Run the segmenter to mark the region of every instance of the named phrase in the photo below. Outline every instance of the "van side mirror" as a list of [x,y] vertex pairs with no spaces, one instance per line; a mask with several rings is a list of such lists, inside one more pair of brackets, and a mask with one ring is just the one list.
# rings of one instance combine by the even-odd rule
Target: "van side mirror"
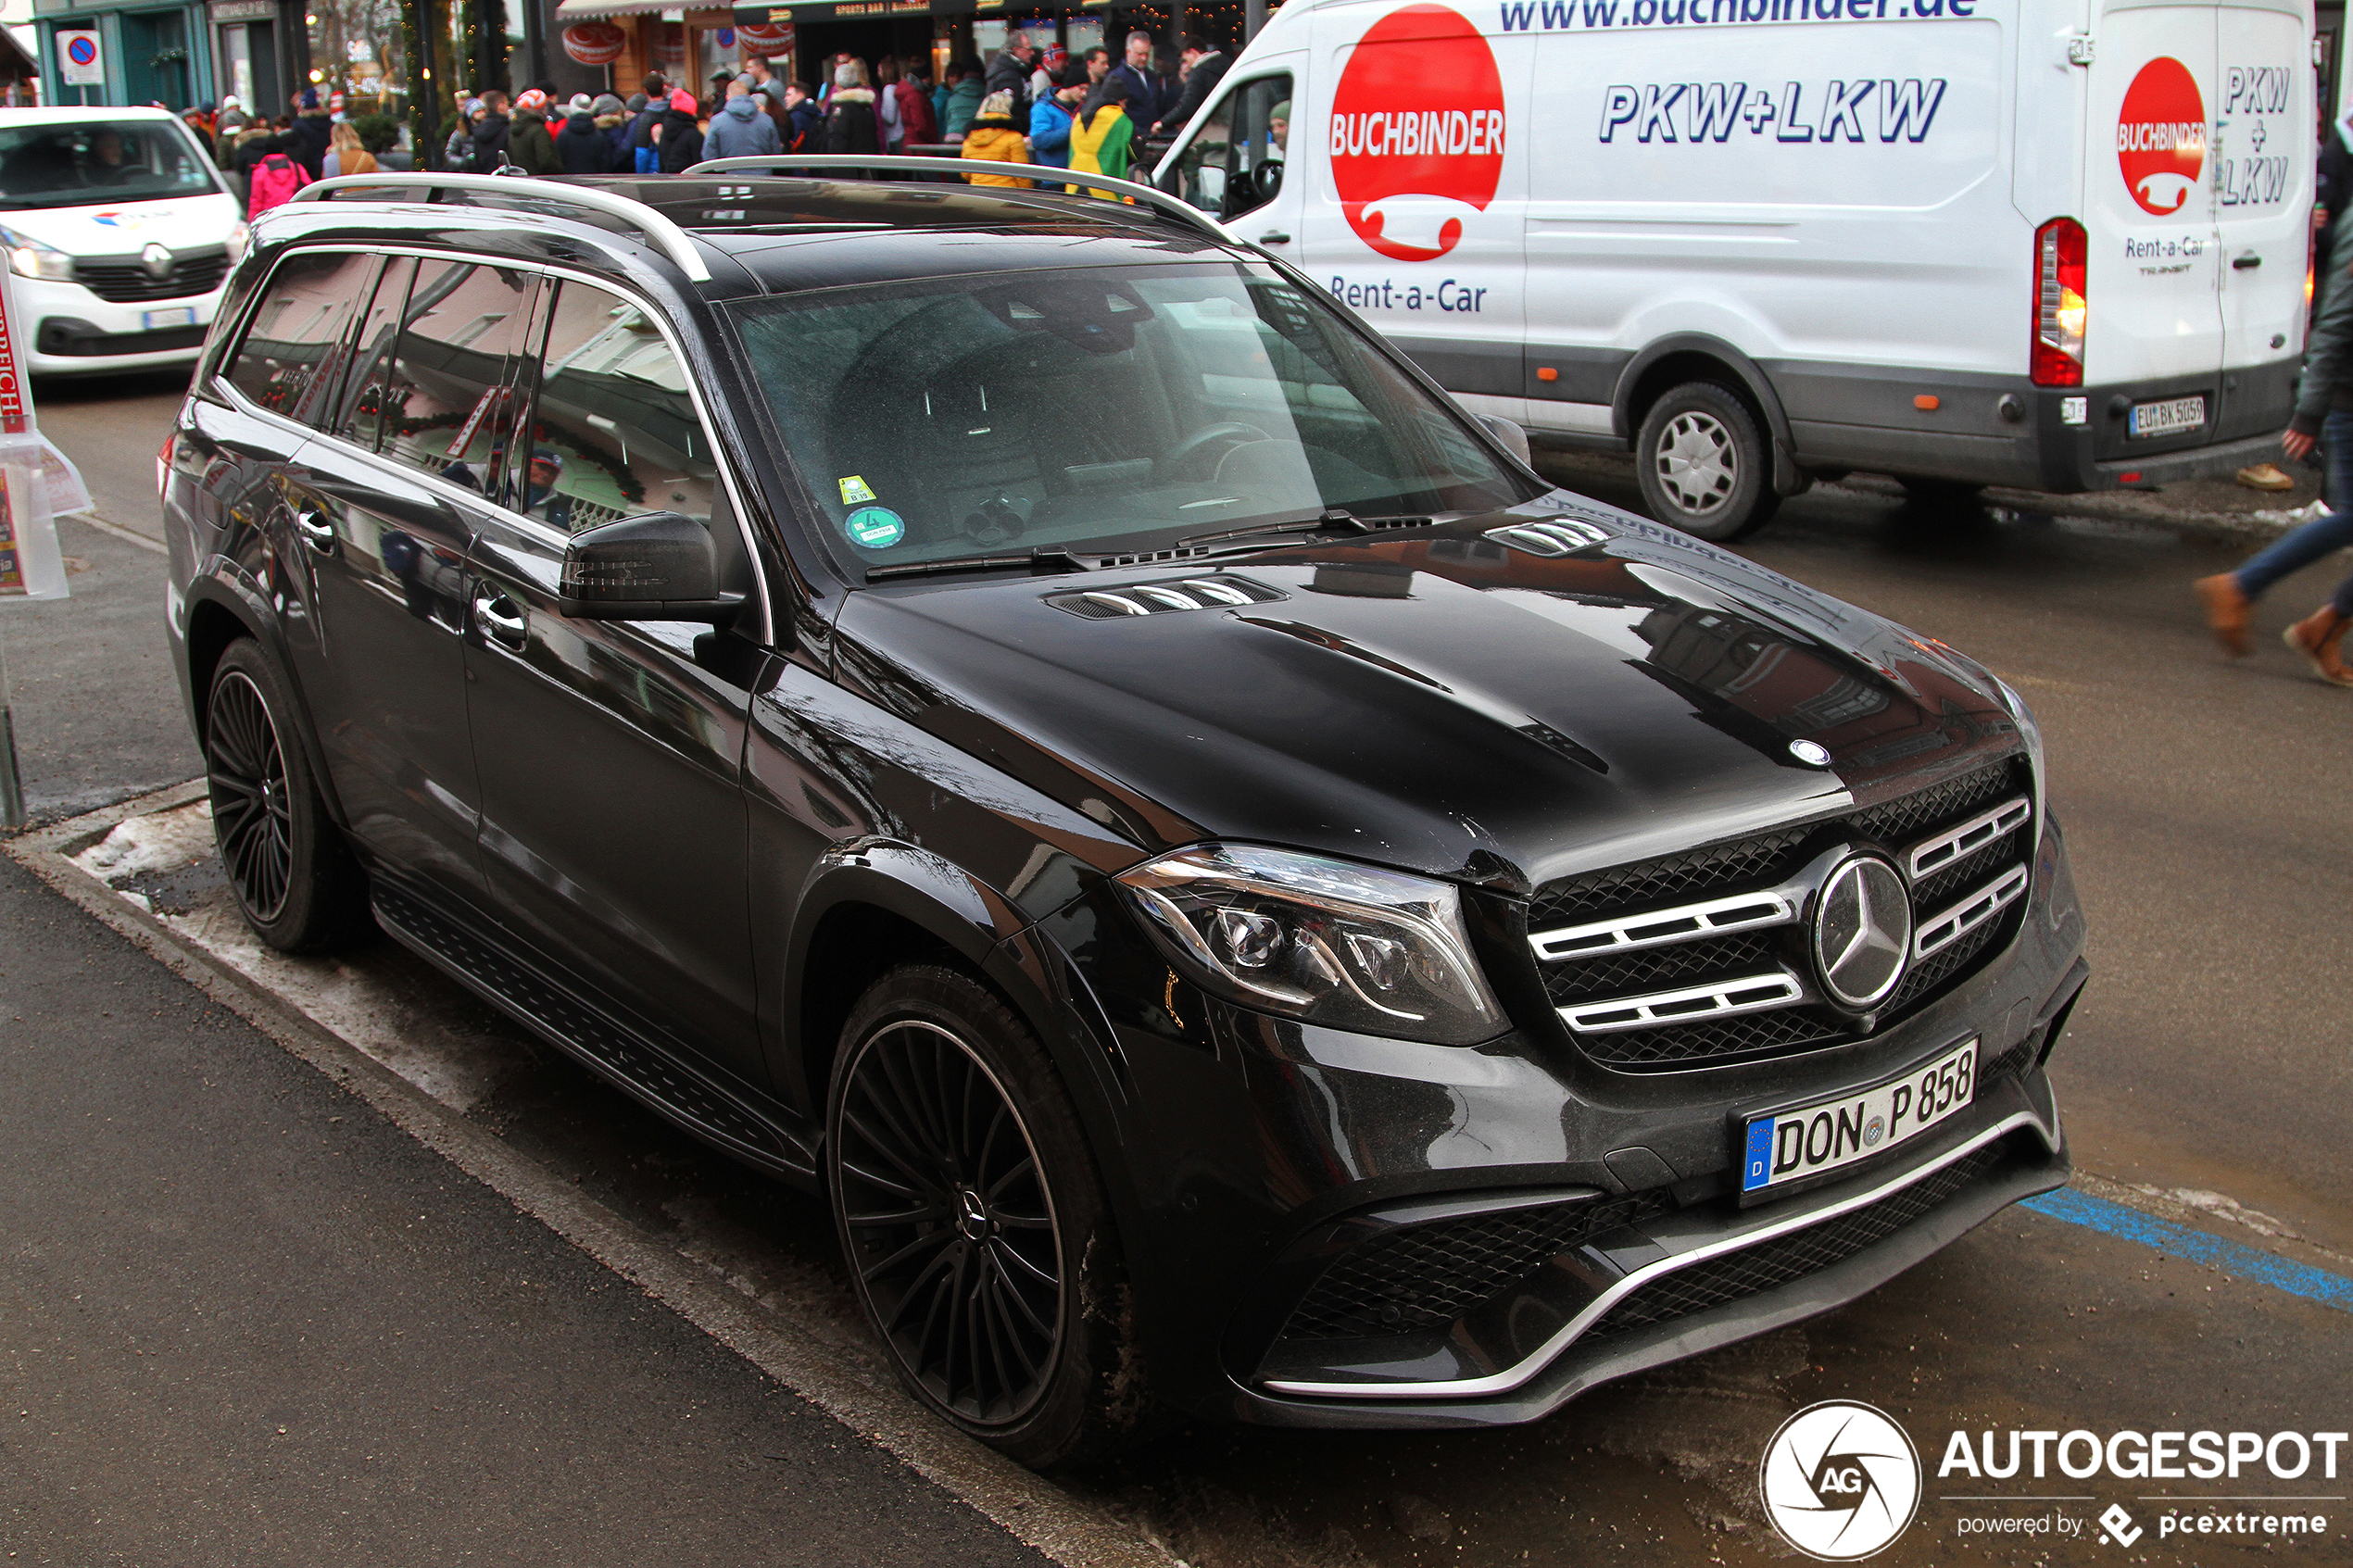
[[565,618],[622,621],[682,621],[718,623],[728,619],[744,599],[742,594],[724,592],[710,527],[679,512],[659,511],[624,518],[583,531],[570,540],[562,562],[558,605]]

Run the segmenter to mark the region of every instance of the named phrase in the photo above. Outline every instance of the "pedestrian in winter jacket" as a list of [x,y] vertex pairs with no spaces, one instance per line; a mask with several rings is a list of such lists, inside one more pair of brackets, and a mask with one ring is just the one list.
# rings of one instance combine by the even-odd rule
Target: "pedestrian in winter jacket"
[[1083,66],[1074,73],[1077,80],[1064,82],[1052,95],[1037,100],[1032,108],[1029,126],[1030,158],[1034,164],[1066,169],[1071,155],[1071,133],[1075,113],[1086,94]]
[[640,175],[659,172],[659,150],[652,137],[652,131],[667,111],[667,93],[659,75],[646,76],[643,93],[632,98],[632,118],[629,122],[627,140],[631,162],[625,166]]
[[[1071,157],[1069,167],[1074,173],[1095,172],[1117,178],[1126,177],[1132,154],[1134,125],[1124,109],[1129,95],[1126,81],[1116,73],[1106,78],[1075,118],[1071,136]],[[1108,200],[1123,199],[1107,190],[1090,189],[1084,194]]]
[[968,130],[985,96],[983,80],[979,72],[968,69],[950,91],[940,117],[940,130],[943,142],[959,142]]
[[559,175],[566,171],[556,151],[546,119],[549,105],[547,94],[534,87],[517,97],[507,152],[508,160],[526,173],[536,176]]
[[[2340,222],[2325,270],[2333,274],[2321,295],[2323,305],[2309,332],[2295,410],[2281,445],[2289,459],[2301,461],[2322,445],[2328,459],[2327,499],[2334,510],[2279,538],[2232,572],[2200,579],[2194,585],[2206,608],[2209,626],[2227,654],[2243,657],[2247,651],[2246,627],[2253,602],[2276,582],[2353,543],[2353,225]],[[2335,685],[2353,686],[2353,669],[2345,662],[2344,645],[2353,623],[2353,577],[2348,577],[2313,615],[2284,629],[2284,641],[2308,659],[2321,678]]]
[[892,90],[897,96],[900,121],[904,143],[908,144],[938,144],[940,132],[932,104],[932,96],[919,77],[911,75],[896,83]]
[[702,160],[703,136],[698,125],[698,107],[693,94],[682,88],[672,93],[662,117],[657,127],[661,173],[676,174]]
[[729,84],[724,107],[711,117],[711,128],[705,138],[702,152],[704,158],[756,156],[781,153],[783,144],[773,120],[760,108],[760,100],[740,79]]
[[1009,94],[1011,106],[1007,113],[1026,115],[1030,103],[1029,80],[1038,54],[1037,48],[1026,33],[1015,31],[1005,47],[990,61],[986,75],[984,92],[989,94],[1003,92]]
[[577,175],[612,172],[612,144],[605,130],[599,127],[594,115],[592,101],[583,94],[572,99],[560,130],[553,138],[553,149],[564,173]]
[[311,182],[309,175],[287,151],[285,136],[269,137],[269,149],[252,168],[247,214],[249,220],[290,201],[296,192]]
[[[1027,163],[1027,140],[1013,116],[1014,103],[1012,92],[1001,90],[988,94],[963,144],[962,157],[1021,165]],[[1031,182],[1021,178],[969,173],[965,176],[970,184],[1027,188]]]
[[484,114],[474,126],[472,168],[474,172],[493,173],[509,162],[511,124],[507,113],[507,101],[503,94],[492,89],[482,95]]
[[1172,135],[1183,127],[1213,95],[1230,67],[1230,58],[1213,45],[1195,39],[1188,39],[1181,53],[1187,69],[1176,106],[1166,112],[1153,129],[1154,135]]
[[859,84],[860,73],[854,64],[843,64],[836,69],[834,90],[827,102],[824,136],[826,154],[879,154],[884,148],[883,132],[873,90]]
[[298,112],[294,123],[293,138],[283,150],[300,163],[312,180],[320,178],[332,136],[332,123],[327,112],[321,105],[318,90],[306,87],[298,96]]
[[806,154],[823,151],[824,109],[807,84],[796,82],[786,84],[784,96],[788,125],[784,132],[786,151]]

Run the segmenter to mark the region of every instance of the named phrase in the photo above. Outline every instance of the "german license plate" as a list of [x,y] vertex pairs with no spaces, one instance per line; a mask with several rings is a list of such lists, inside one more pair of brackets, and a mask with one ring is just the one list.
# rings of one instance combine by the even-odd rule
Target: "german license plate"
[[1882,1153],[1965,1110],[1971,1103],[1979,1043],[1974,1037],[1937,1060],[1895,1080],[1835,1099],[1747,1119],[1743,1129],[1743,1193],[1747,1196],[1804,1180]]
[[2130,411],[2129,434],[2134,438],[2149,437],[2201,428],[2206,424],[2206,402],[2203,395],[2167,400],[2135,404]]
[[177,307],[143,312],[143,322],[145,329],[154,330],[195,325],[195,312],[194,307]]

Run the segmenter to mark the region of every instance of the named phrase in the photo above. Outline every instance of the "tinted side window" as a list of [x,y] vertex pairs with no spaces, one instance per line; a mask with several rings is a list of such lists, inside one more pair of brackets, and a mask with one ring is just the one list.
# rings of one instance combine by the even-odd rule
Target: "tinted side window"
[[288,257],[274,271],[255,309],[244,339],[225,374],[241,394],[257,406],[306,423],[319,423],[341,383],[344,349],[357,300],[364,295],[374,257],[362,253],[308,252]]
[[512,414],[502,406],[511,385],[513,365],[529,326],[535,278],[530,273],[475,264],[422,263],[404,313],[404,322],[391,359],[383,402],[381,450],[421,470],[470,488],[489,492],[497,486],[503,433]]
[[601,288],[568,281],[556,285],[533,429],[527,486],[519,510],[570,533],[618,518],[655,510],[676,511],[708,523],[712,512],[716,476],[713,448],[688,393],[686,369],[640,307]]
[[353,390],[332,426],[335,433],[372,451],[378,444],[383,408],[386,401],[391,356],[416,266],[414,257],[396,256],[386,258],[355,340]]

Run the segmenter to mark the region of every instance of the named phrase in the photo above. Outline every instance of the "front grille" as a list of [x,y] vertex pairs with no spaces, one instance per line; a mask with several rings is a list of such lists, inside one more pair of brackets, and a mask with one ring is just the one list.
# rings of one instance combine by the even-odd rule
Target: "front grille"
[[79,259],[75,265],[75,280],[101,298],[118,304],[198,296],[211,293],[225,276],[231,264],[224,251],[186,257],[177,258],[164,277],[155,277],[141,261],[102,262]]
[[1965,1157],[1878,1201],[1808,1228],[1788,1234],[1661,1275],[1617,1302],[1582,1337],[1590,1341],[1640,1330],[1782,1286],[1857,1255],[1921,1219],[2001,1164],[2004,1157],[1998,1143]]
[[[1692,935],[1647,936],[1638,922],[1619,929],[1624,942],[1581,934],[1630,917],[1675,912],[1675,921],[1787,883],[1833,834],[1878,844],[1907,865],[1906,850],[1968,829],[1973,820],[2030,794],[2032,782],[2024,758],[2012,758],[1906,797],[1837,818],[1546,884],[1530,900],[1529,930],[1539,937],[1555,933],[1557,953],[1575,942],[1594,950],[1555,960],[1539,948],[1540,972],[1553,1006],[1580,1010],[1577,1039],[1589,1059],[1621,1071],[1665,1071],[1768,1059],[1857,1038],[1855,1020],[1806,995],[1786,1002],[1768,998],[1770,1010],[1608,1032],[1604,1019],[1584,1010],[1703,986],[1809,973],[1803,924],[1784,909],[1780,923],[1725,933],[1691,921]],[[1930,871],[1909,888],[1916,926],[1963,903],[2027,859],[2032,837],[2030,818],[1951,860],[1931,854]],[[1997,914],[1913,964],[1896,990],[1878,1010],[1878,1022],[1890,1023],[1975,971],[2013,924]]]
[[1364,1243],[1329,1267],[1293,1311],[1280,1336],[1285,1340],[1382,1336],[1441,1328],[1534,1274],[1547,1261],[1608,1231],[1651,1219],[1675,1207],[1664,1189],[1619,1198],[1547,1205],[1457,1218],[1390,1231]]

